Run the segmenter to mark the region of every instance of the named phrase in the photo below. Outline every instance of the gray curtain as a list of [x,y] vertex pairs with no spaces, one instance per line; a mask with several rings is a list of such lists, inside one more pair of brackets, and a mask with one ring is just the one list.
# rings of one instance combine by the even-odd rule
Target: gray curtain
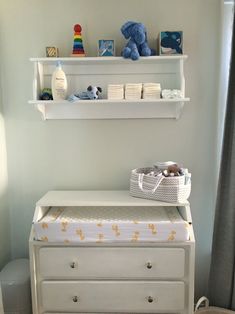
[[217,196],[217,200],[215,216],[211,264],[209,284],[209,291],[208,295],[210,300],[211,305],[222,307],[235,310],[235,23],[233,23],[232,53],[231,58],[230,73],[225,123],[224,135],[220,173]]

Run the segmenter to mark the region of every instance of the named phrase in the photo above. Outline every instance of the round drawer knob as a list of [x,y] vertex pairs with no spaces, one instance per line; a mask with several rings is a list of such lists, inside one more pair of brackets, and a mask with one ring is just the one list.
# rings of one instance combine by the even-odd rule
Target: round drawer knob
[[71,262],[70,265],[71,268],[74,269],[76,265],[75,262]]
[[151,269],[152,267],[152,266],[151,262],[148,262],[146,266],[147,266],[148,269]]
[[73,296],[72,300],[74,301],[72,302],[76,302],[74,303],[78,302],[78,297],[77,296]]
[[148,298],[148,302],[151,303],[153,302],[153,297],[149,296]]

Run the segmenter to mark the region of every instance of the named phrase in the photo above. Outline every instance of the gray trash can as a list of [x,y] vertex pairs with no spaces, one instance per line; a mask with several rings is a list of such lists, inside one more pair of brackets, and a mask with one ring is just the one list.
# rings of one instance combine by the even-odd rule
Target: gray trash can
[[32,314],[31,303],[30,281],[30,277],[29,260],[27,259],[17,259],[10,262],[4,267],[0,273],[0,281],[2,289],[2,293],[4,312],[6,314]]

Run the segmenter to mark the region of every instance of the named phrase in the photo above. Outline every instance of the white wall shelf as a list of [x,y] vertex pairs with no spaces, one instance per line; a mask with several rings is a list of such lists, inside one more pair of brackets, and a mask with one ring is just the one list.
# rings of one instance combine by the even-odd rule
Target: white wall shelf
[[[134,61],[120,57],[96,57],[74,58],[33,58],[29,59],[34,63],[33,94],[33,99],[28,102],[34,105],[41,112],[43,119],[118,119],[161,118],[179,118],[185,102],[191,100],[185,96],[184,61],[187,57],[186,55],[178,55],[176,56],[164,56],[142,57],[137,61]],[[130,83],[149,82],[156,82],[161,83],[162,89],[180,89],[184,98],[176,99],[165,99],[147,100],[143,99],[135,101],[125,100],[107,100],[107,84]],[[51,76],[55,68],[56,61],[60,60],[67,77],[69,89],[68,90],[68,95],[78,91],[86,90],[88,85],[102,86],[103,92],[103,99],[95,100],[81,100],[73,103],[66,101],[43,101],[39,100],[39,95],[44,87],[50,87]]]

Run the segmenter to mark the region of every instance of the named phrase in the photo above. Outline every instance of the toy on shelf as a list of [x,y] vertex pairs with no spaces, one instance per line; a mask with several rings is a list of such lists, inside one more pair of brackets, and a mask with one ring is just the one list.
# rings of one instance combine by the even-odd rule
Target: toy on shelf
[[82,28],[80,24],[76,24],[74,27],[74,36],[73,51],[71,55],[73,57],[85,57],[85,53],[83,45],[82,34],[81,35]]
[[69,101],[73,102],[79,100],[94,100],[99,98],[99,93],[102,93],[102,89],[101,87],[91,86],[91,85],[87,87],[87,91],[85,91],[75,94],[70,95],[68,99]]
[[145,26],[141,23],[134,22],[130,21],[128,21],[121,27],[121,31],[125,38],[130,40],[128,42],[122,51],[122,56],[125,58],[130,58],[133,60],[138,60],[140,56],[147,56],[154,55],[156,54],[155,50],[151,49],[148,45],[147,38],[147,34]]
[[40,96],[40,100],[53,100],[52,93],[52,92],[51,88],[43,88],[42,92]]

